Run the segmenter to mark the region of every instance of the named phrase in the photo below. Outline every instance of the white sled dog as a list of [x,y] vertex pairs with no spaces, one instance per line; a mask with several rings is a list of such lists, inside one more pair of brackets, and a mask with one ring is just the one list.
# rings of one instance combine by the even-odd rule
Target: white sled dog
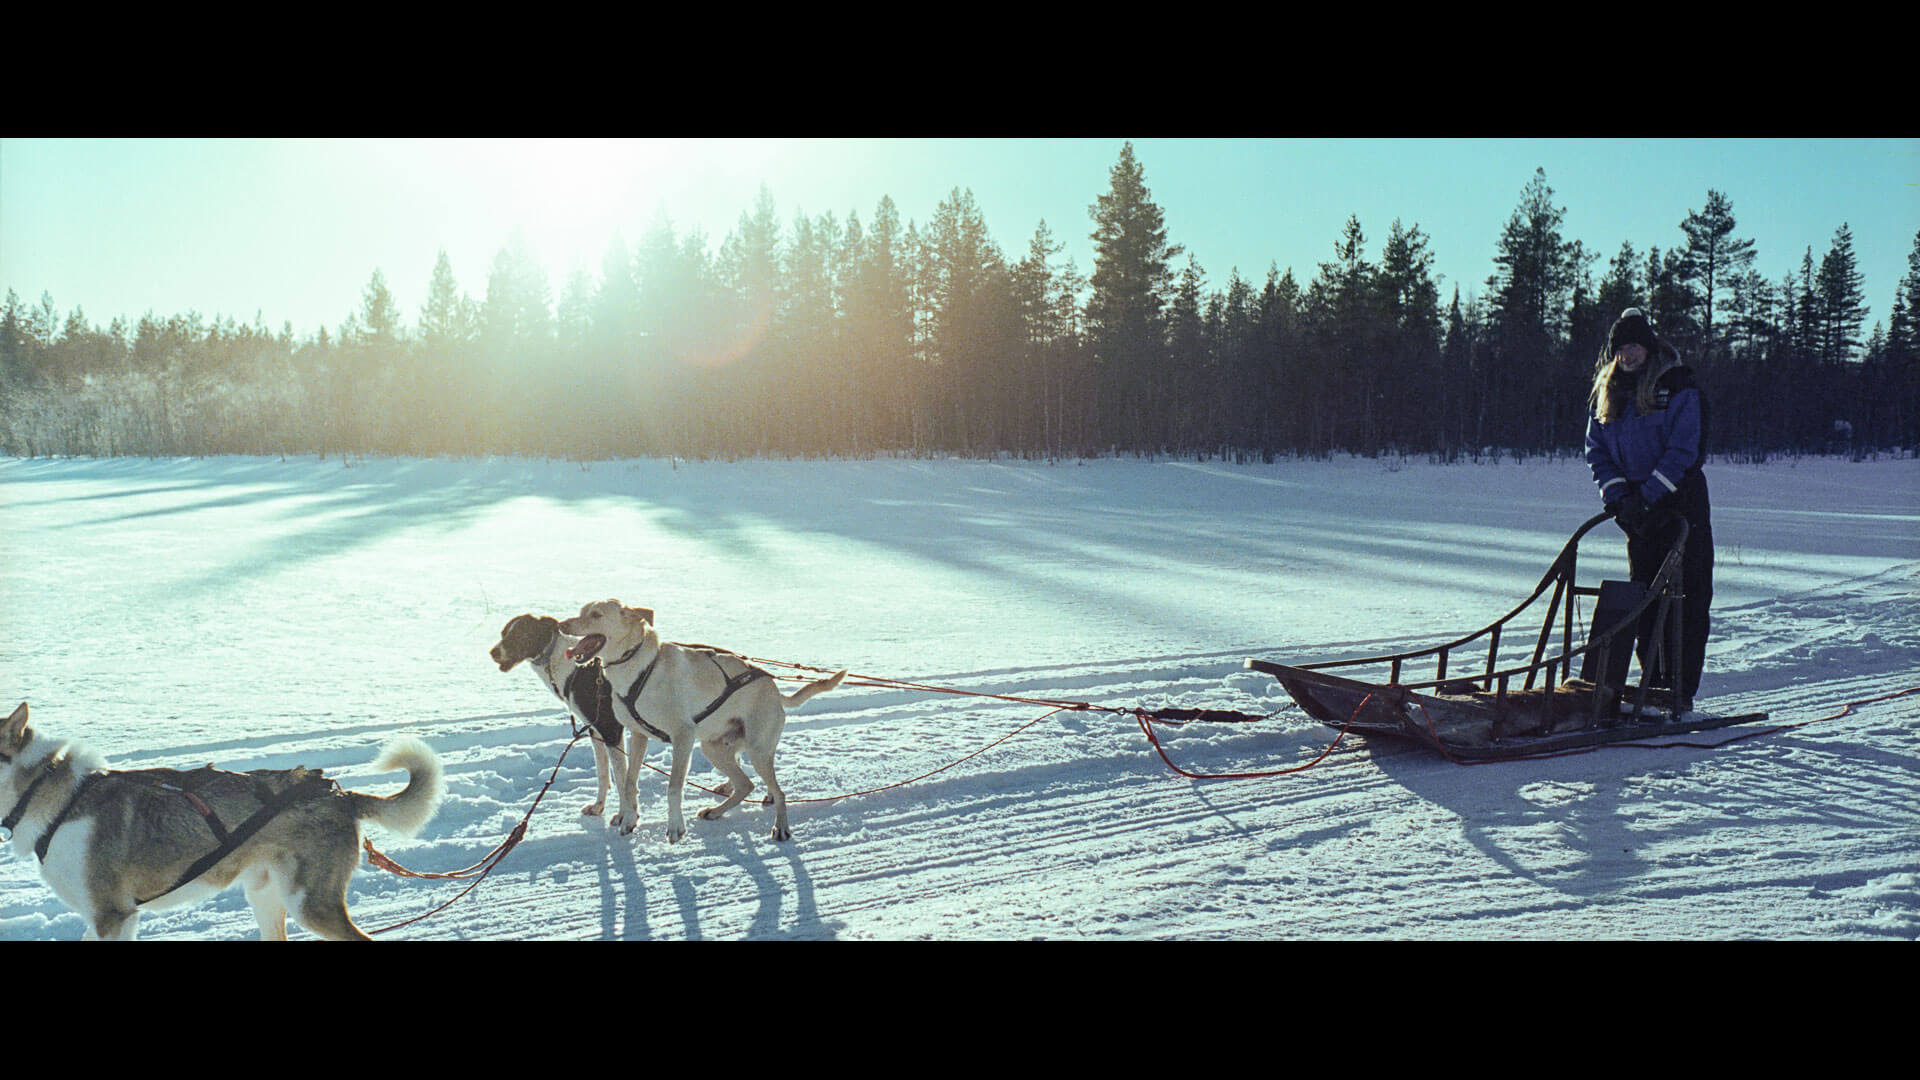
[[[741,802],[754,787],[738,760],[743,751],[768,788],[767,802],[776,808],[772,839],[790,840],[786,798],[774,772],[774,754],[786,720],[786,710],[840,685],[847,671],[810,683],[790,694],[781,695],[771,675],[725,650],[660,641],[646,609],[623,606],[617,599],[584,605],[579,616],[562,621],[560,632],[581,639],[572,652],[576,664],[600,658],[620,719],[631,731],[629,762],[639,763],[648,735],[667,741],[671,748],[667,833],[670,844],[684,837],[686,830],[682,815],[682,791],[695,741],[709,761],[729,779],[721,791],[725,801],[700,811],[701,819],[715,820]],[[635,768],[629,768],[621,794],[620,829],[629,833],[635,825]]]
[[430,747],[408,736],[390,742],[373,767],[382,771],[405,769],[411,775],[404,790],[383,798],[344,790],[316,769],[228,771],[213,768],[108,770],[102,758],[72,741],[40,734],[29,726],[28,705],[23,702],[0,728],[0,805],[9,808],[0,824],[0,840],[12,839],[20,856],[33,855],[53,893],[88,920],[87,939],[134,939],[140,910],[194,903],[240,881],[265,940],[285,940],[287,915],[323,939],[367,940],[346,910],[347,885],[361,855],[360,820],[372,820],[402,835],[417,832],[434,815],[443,793],[442,766]]
[[[559,619],[523,613],[510,620],[502,629],[500,641],[489,651],[492,659],[504,673],[524,660],[548,689],[563,702],[578,724],[587,731],[595,756],[598,787],[595,799],[581,810],[584,815],[601,815],[611,786],[625,787],[627,770],[638,766],[645,746],[645,734],[635,733],[632,755],[622,748],[625,729],[621,724],[600,664],[595,660],[576,666],[572,659],[572,642],[559,631]],[[617,827],[624,821],[617,813],[610,823]],[[651,622],[652,611],[644,612]]]

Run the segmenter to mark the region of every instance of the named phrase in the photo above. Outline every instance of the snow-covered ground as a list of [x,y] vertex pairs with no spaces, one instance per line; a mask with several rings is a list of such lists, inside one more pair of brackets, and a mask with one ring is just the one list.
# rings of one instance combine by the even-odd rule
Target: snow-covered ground
[[[1158,729],[1169,755],[1197,773],[1306,765],[1333,739],[1243,658],[1309,661],[1383,651],[1478,627],[1525,596],[1571,531],[1598,509],[1583,466],[1573,460],[1443,466],[1354,459],[1247,466],[1171,461],[557,462],[233,459],[0,461],[0,712],[25,698],[40,729],[83,738],[119,766],[323,767],[354,789],[390,792],[404,779],[367,768],[385,738],[414,732],[445,756],[450,797],[418,838],[369,833],[381,850],[418,871],[464,868],[494,848],[521,817],[569,739],[564,712],[524,668],[502,675],[485,655],[510,616],[560,614],[609,596],[656,608],[663,636],[786,661],[970,690],[1117,706],[1201,706],[1269,716],[1264,722]],[[1920,693],[1843,708],[1920,684],[1920,461],[1784,461],[1710,466],[1718,556],[1714,631],[1701,707],[1809,724],[1712,749],[1616,749],[1543,761],[1464,767],[1395,741],[1350,738],[1313,769],[1260,780],[1189,780],[1168,769],[1126,714],[1060,712],[945,772],[892,788],[982,749],[1046,711],[1030,704],[851,685],[798,709],[780,747],[795,839],[769,840],[770,812],[750,803],[714,823],[690,816],[710,796],[689,788],[689,837],[666,844],[663,776],[641,774],[641,829],[626,837],[578,811],[592,796],[592,754],[575,746],[523,842],[473,892],[438,914],[385,936],[404,939],[1645,938],[1920,938]],[[30,852],[0,856],[0,939],[78,939],[84,927],[41,883]],[[360,925],[374,931],[443,904],[462,884],[408,880],[363,865],[350,899]],[[237,889],[198,906],[144,915],[142,937],[236,939],[256,933]],[[1582,547],[1593,576],[1625,576],[1617,534]],[[693,783],[717,782],[697,754]]]

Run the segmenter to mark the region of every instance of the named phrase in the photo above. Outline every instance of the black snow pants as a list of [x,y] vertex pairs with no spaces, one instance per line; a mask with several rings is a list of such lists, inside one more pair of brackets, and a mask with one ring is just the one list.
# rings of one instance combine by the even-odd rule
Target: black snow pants
[[1677,490],[1655,506],[1641,535],[1627,534],[1631,580],[1644,583],[1652,582],[1678,533],[1680,519],[1688,523],[1689,533],[1682,559],[1682,618],[1681,651],[1677,686],[1672,672],[1650,667],[1652,619],[1658,607],[1651,606],[1643,617],[1637,650],[1643,672],[1650,685],[1674,689],[1689,703],[1699,690],[1710,626],[1710,611],[1713,589],[1714,547],[1708,491],[1703,474],[1698,469],[1689,471]]

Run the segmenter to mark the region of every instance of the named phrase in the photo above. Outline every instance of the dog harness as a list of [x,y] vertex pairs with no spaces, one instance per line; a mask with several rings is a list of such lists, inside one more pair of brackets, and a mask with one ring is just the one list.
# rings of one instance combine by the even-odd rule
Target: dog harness
[[261,808],[229,832],[211,808],[190,790],[155,780],[159,787],[181,793],[205,818],[219,843],[215,849],[194,862],[173,884],[153,896],[136,902],[143,905],[169,894],[196,879],[243,844],[281,812],[301,801],[339,793],[336,781],[315,770],[310,775],[274,794],[265,782],[255,779],[255,797],[262,800]]
[[[727,681],[721,692],[712,702],[693,717],[691,722],[696,726],[715,712],[736,692],[756,679],[762,677],[772,678],[770,673],[751,665],[737,675],[728,676],[716,655],[722,651],[711,647],[682,645],[681,648],[704,653]],[[637,701],[659,662],[664,650],[659,650],[621,699],[628,714],[643,728],[655,737],[671,743],[671,736],[650,724],[637,711]],[[623,662],[637,652],[637,648],[614,663]]]
[[[537,674],[563,702],[580,706],[588,714],[588,730],[600,743],[618,750],[622,740],[620,724],[611,709],[611,688],[603,674],[604,667],[592,662],[575,666],[562,683],[556,684],[548,672],[548,666],[559,639],[556,634],[539,656],[532,658]],[[591,686],[580,686],[582,678],[593,680]],[[580,734],[579,726],[574,724],[574,734]]]
[[[611,688],[599,667],[577,666],[557,691],[564,700],[581,706],[588,712],[588,729],[605,745],[617,749],[621,742],[621,727],[611,708]],[[582,679],[591,679],[591,685],[583,687],[579,684]]]

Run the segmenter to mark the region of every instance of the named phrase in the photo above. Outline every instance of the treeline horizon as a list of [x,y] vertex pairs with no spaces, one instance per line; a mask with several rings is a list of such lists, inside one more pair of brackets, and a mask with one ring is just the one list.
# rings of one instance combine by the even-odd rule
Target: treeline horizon
[[564,458],[951,455],[1046,457],[1173,455],[1259,460],[1338,453],[1424,455],[1445,461],[1491,453],[1562,453],[1581,446],[1594,365],[1613,319],[1638,306],[1695,370],[1712,406],[1709,452],[1755,458],[1775,453],[1920,446],[1920,234],[1885,321],[1872,325],[1846,222],[1818,261],[1808,247],[1798,273],[1767,281],[1725,195],[1710,189],[1667,249],[1624,242],[1608,256],[1568,236],[1543,170],[1536,170],[1500,236],[1484,294],[1442,302],[1426,234],[1395,219],[1371,259],[1366,229],[1352,216],[1307,280],[1273,264],[1259,282],[1233,271],[1220,287],[1172,237],[1128,143],[1089,209],[1095,264],[1083,273],[1043,220],[1018,257],[996,244],[970,191],[955,188],[924,224],[904,220],[886,196],[867,219],[828,213],[782,225],[767,187],[718,246],[659,218],[632,251],[615,236],[597,274],[573,272],[558,296],[517,233],[493,259],[479,300],[464,291],[442,250],[420,312],[408,323],[378,268],[342,325],[304,337],[194,312],[93,326],[79,306],[63,316],[46,293],[31,307],[9,289],[0,326],[0,455],[112,456],[252,454],[505,455]]

